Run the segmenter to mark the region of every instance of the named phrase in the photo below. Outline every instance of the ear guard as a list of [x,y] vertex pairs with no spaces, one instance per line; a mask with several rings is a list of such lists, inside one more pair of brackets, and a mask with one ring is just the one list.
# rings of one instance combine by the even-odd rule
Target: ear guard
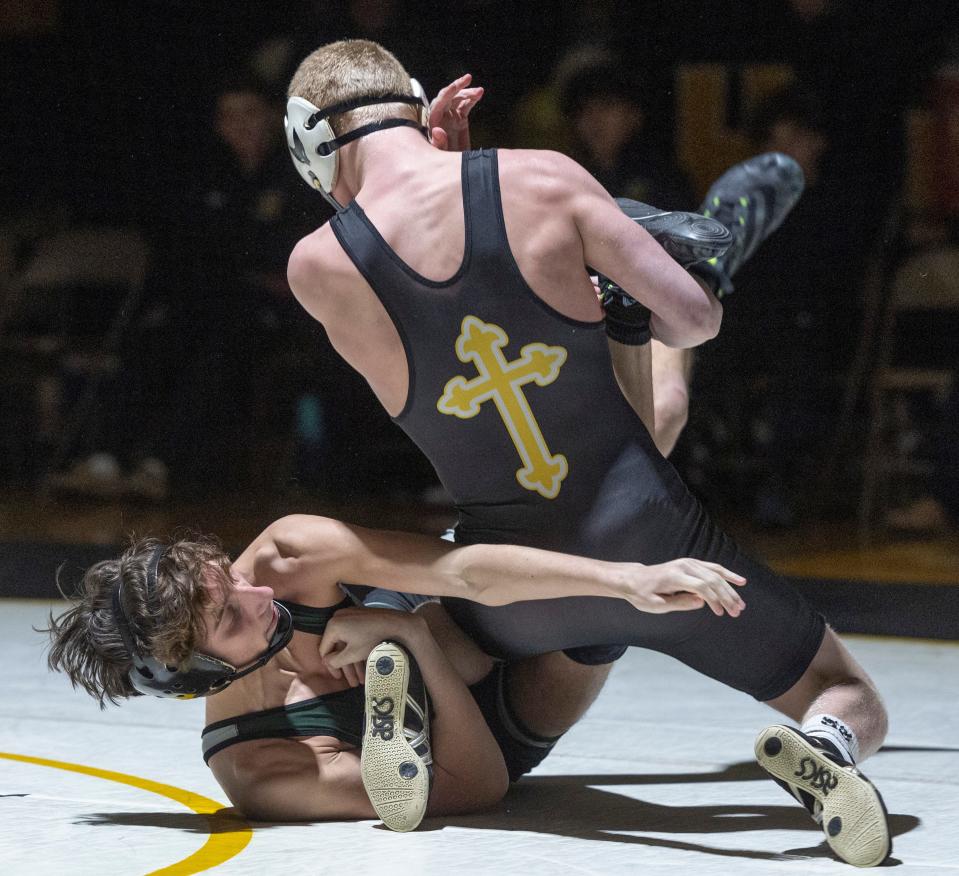
[[[390,94],[374,97],[355,98],[320,109],[301,97],[289,97],[284,124],[288,146],[297,171],[307,184],[319,191],[336,209],[341,207],[331,196],[337,179],[338,165],[337,151],[346,144],[376,131],[403,126],[413,127],[427,134],[429,106],[424,90],[417,80],[410,78],[412,95]],[[403,103],[419,108],[419,121],[395,118],[364,125],[337,138],[328,121],[330,117],[362,107],[389,103]]]
[[[266,651],[249,665],[239,669],[219,659],[196,652],[183,664],[176,666],[164,664],[149,655],[143,655],[136,648],[129,617],[123,605],[122,591],[123,586],[121,581],[114,586],[112,609],[122,641],[133,662],[129,675],[132,686],[140,693],[164,698],[191,699],[217,693],[234,681],[260,668],[288,644],[294,632],[291,613],[282,605],[274,601],[278,616],[277,625]],[[146,596],[148,605],[154,594],[158,564],[166,550],[165,546],[158,546],[150,558],[147,571]]]

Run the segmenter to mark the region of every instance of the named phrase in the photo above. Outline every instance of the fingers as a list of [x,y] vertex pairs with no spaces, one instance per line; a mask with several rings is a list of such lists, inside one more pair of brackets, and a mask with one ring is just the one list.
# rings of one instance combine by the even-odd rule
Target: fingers
[[705,605],[705,601],[699,596],[691,593],[679,592],[681,593],[672,594],[664,598],[662,608],[658,610],[661,614],[676,611],[686,611],[699,610]]
[[439,119],[447,110],[451,102],[459,91],[469,85],[471,78],[471,74],[467,73],[457,79],[439,91],[430,105],[430,109],[429,113],[431,125],[439,122],[434,122],[434,115]]
[[738,617],[746,605],[736,592],[722,576],[700,564],[699,568],[694,568],[685,583],[684,590],[701,597],[717,616],[721,616],[726,613],[733,617]]
[[331,628],[332,621],[328,625],[321,638],[318,648],[318,653],[320,657],[324,659],[331,653],[335,651],[341,642]]
[[465,118],[476,105],[483,96],[485,92],[481,86],[475,88],[463,89],[457,97],[456,110],[461,117]]
[[357,687],[364,683],[365,677],[365,665],[361,663],[349,663],[342,668],[342,674],[344,679],[348,682],[351,687]]
[[717,573],[727,581],[741,587],[747,583],[747,579],[740,575],[727,569],[719,564],[710,562],[697,560],[696,562]]

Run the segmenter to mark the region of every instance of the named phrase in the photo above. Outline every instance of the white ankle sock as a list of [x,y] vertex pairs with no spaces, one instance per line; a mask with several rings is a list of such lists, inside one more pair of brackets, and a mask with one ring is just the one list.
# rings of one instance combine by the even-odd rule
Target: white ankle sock
[[806,719],[801,728],[802,732],[831,742],[839,751],[842,757],[852,764],[857,762],[859,750],[858,741],[855,733],[846,723],[832,715],[824,714],[817,714]]

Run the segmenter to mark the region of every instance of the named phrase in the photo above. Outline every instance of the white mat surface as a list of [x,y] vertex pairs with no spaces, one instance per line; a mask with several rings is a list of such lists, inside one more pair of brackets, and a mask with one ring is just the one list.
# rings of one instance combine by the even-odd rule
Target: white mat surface
[[[660,654],[633,650],[619,663],[599,701],[538,771],[515,787],[498,810],[479,816],[428,820],[416,834],[391,834],[373,822],[256,826],[247,843],[220,818],[210,819],[163,793],[58,768],[0,758],[0,864],[7,875],[191,873],[212,865],[221,874],[446,874],[548,876],[568,874],[840,874],[853,869],[831,858],[818,827],[752,763],[752,740],[761,727],[777,720],[772,712],[744,696],[721,687]],[[0,600],[0,751],[126,774],[227,803],[199,755],[203,704],[142,699],[105,711],[44,669],[45,638],[29,629],[44,622],[48,602]],[[863,767],[884,795],[892,820],[896,874],[959,874],[959,645],[852,638],[849,645],[876,680],[888,703],[892,728],[885,748]],[[204,810],[203,799],[193,799],[194,809]]]

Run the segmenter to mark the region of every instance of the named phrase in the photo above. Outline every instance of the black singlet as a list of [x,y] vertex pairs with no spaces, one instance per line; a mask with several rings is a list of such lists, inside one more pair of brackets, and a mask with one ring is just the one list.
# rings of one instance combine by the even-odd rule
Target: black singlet
[[785,581],[747,558],[710,520],[654,444],[645,427],[622,396],[615,380],[603,324],[571,320],[549,307],[528,287],[511,252],[502,212],[496,151],[484,150],[463,155],[462,182],[466,236],[462,266],[450,279],[437,282],[418,275],[396,255],[355,201],[330,221],[336,238],[382,302],[402,339],[409,369],[409,394],[404,408],[395,419],[431,461],[459,511],[456,541],[528,544],[608,560],[659,563],[685,556],[716,560],[751,580],[743,595],[748,607],[740,618],[716,618],[708,609],[665,615],[641,614],[618,600],[588,597],[520,603],[495,609],[457,600],[443,600],[456,620],[493,656],[513,658],[585,645],[633,644],[669,653],[698,670],[765,700],[787,691],[807,667],[823,636],[824,622]]

